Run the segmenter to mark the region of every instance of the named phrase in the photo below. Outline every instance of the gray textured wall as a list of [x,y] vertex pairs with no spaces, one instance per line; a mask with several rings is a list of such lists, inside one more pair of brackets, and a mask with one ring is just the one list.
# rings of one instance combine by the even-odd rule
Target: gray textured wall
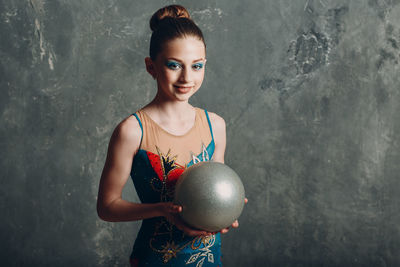
[[[206,78],[203,87],[192,99],[192,103],[222,115],[226,119],[228,142],[226,162],[240,174],[246,187],[249,202],[240,220],[241,227],[223,237],[224,264],[230,266],[400,266],[400,84],[399,80],[400,40],[400,5],[398,0],[338,1],[328,0],[274,1],[205,0],[179,2],[187,7],[204,32],[208,47]],[[97,218],[95,207],[98,184],[111,132],[118,122],[153,98],[156,84],[145,71],[144,58],[147,54],[150,34],[148,19],[155,10],[172,1],[104,0],[1,0],[0,5],[0,213],[0,264],[4,266],[125,266],[140,223],[106,223]],[[128,181],[123,197],[133,201],[138,200],[132,184]]]

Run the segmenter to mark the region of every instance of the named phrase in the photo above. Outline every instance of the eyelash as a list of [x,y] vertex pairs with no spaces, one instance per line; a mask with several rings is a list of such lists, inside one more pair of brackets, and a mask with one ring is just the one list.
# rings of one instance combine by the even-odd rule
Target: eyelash
[[192,64],[192,68],[196,70],[198,70],[202,69],[204,65],[201,63],[197,63],[193,65]]
[[166,63],[166,65],[169,69],[174,70],[176,70],[182,68],[182,65],[176,62],[170,61]]
[[[183,67],[180,63],[172,61],[170,61],[166,63],[166,65],[169,69],[173,70],[177,70],[183,68]],[[203,68],[204,64],[202,63],[195,63],[197,64],[193,64],[192,67],[195,71],[201,70]]]

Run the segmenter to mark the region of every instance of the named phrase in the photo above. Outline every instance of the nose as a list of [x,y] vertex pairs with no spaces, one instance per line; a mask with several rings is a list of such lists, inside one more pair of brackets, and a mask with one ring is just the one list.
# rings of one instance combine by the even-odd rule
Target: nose
[[192,77],[192,72],[190,68],[183,68],[181,72],[180,79],[181,82],[185,82],[186,83],[191,81]]

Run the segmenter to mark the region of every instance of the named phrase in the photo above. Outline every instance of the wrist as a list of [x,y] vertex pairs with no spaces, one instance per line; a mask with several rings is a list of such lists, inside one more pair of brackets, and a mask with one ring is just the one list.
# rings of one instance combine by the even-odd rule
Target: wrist
[[160,202],[155,204],[156,206],[156,212],[159,217],[167,217],[165,206],[165,202]]

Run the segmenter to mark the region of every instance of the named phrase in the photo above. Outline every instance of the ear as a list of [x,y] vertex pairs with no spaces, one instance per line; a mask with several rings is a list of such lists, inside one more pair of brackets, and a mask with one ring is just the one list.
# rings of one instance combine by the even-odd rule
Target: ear
[[150,57],[146,57],[145,60],[146,69],[149,74],[154,78],[152,79],[156,79],[156,73],[153,61]]

